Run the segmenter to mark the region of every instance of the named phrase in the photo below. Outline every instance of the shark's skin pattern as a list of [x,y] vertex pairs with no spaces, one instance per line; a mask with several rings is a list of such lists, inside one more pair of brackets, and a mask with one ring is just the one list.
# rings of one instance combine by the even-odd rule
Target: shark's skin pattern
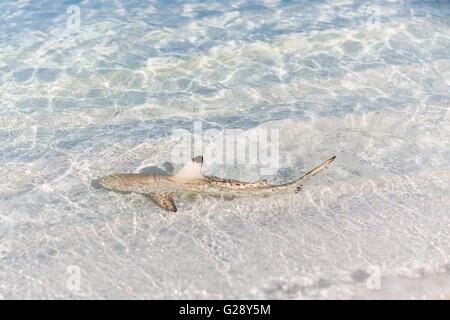
[[221,178],[213,176],[203,176],[201,173],[201,168],[203,161],[203,157],[199,156],[194,158],[187,164],[176,175],[153,174],[155,173],[141,174],[129,173],[108,175],[99,179],[99,183],[105,188],[120,191],[129,191],[144,194],[148,194],[161,207],[169,211],[177,211],[173,198],[176,194],[181,192],[195,194],[200,194],[230,198],[240,196],[246,196],[257,195],[262,196],[285,191],[299,191],[302,183],[309,177],[326,168],[326,165],[333,161],[335,157],[331,158],[298,179],[288,183],[279,185],[269,185],[266,180],[252,182],[246,182],[230,179]]

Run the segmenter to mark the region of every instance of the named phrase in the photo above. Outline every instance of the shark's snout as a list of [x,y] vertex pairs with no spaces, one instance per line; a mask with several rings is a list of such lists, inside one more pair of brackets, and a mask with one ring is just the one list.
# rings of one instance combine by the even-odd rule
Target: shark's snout
[[122,179],[117,175],[109,175],[107,176],[101,177],[98,181],[99,184],[108,189],[116,189],[120,190],[120,187],[122,183]]

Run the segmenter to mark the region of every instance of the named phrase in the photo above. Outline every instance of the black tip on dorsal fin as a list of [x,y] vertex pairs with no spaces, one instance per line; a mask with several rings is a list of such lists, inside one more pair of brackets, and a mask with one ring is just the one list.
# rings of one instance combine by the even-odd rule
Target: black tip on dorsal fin
[[202,164],[203,162],[203,156],[199,155],[201,156],[197,156],[192,159],[193,161],[193,162]]

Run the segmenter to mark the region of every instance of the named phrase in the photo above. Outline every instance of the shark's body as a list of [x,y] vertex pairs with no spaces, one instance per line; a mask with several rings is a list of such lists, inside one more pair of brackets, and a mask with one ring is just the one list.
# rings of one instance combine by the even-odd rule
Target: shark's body
[[173,198],[175,194],[182,192],[184,193],[199,194],[231,198],[239,196],[263,195],[267,195],[285,191],[292,191],[296,192],[300,190],[301,184],[309,177],[325,168],[327,164],[333,161],[335,157],[331,158],[298,179],[291,182],[279,185],[269,185],[266,180],[262,180],[254,182],[244,182],[236,180],[220,178],[213,176],[203,176],[201,172],[201,167],[203,163],[203,157],[199,156],[194,158],[177,173],[173,175],[157,174],[153,173],[141,174],[132,173],[116,174],[105,176],[99,179],[99,183],[105,188],[119,191],[127,191],[150,195],[158,205],[165,209],[173,212],[177,211]]

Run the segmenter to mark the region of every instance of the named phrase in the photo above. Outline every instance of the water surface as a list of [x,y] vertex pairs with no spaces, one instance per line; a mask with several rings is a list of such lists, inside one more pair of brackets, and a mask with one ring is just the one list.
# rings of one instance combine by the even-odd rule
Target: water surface
[[[333,1],[65,1],[1,1],[0,6],[0,263],[0,298],[166,298],[308,299],[319,298],[450,298],[449,152],[450,58],[450,4],[446,1]],[[275,175],[261,176],[260,165],[222,165],[205,161],[205,173],[244,180],[268,179],[271,183],[292,180],[334,154],[338,157],[329,168],[306,183],[301,193],[271,198],[225,201],[213,198],[177,199],[179,210],[175,215],[159,208],[142,195],[107,192],[91,181],[110,172],[136,172],[171,161],[171,151],[179,142],[171,136],[175,129],[193,130],[194,121],[201,121],[204,129],[279,129],[280,166]],[[72,270],[80,270],[79,290],[74,286]],[[79,29],[73,18],[79,8]]]

